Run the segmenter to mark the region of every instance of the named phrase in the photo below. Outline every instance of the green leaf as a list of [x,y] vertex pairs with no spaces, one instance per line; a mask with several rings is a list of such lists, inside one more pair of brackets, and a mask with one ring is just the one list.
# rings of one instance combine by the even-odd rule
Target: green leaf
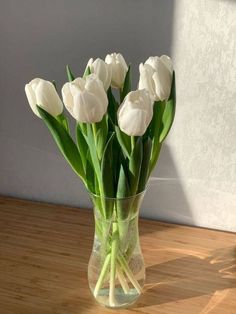
[[153,116],[151,122],[148,127],[145,133],[145,136],[143,137],[148,137],[148,136],[152,139],[157,138],[158,142],[159,141],[159,137],[162,129],[163,128],[162,121],[162,117],[164,109],[165,103],[164,101],[155,101],[153,105]]
[[103,155],[101,163],[102,174],[102,178],[104,193],[106,197],[114,197],[114,188],[115,184],[114,180],[114,176],[113,157],[112,159],[113,151],[113,141],[115,137],[115,133],[112,133],[106,145]]
[[96,134],[96,141],[97,153],[99,160],[101,160],[104,149],[106,143],[106,139],[104,139],[103,134],[103,133],[102,129],[99,129]]
[[[100,191],[99,182],[97,177],[94,172],[94,177],[95,191],[96,195],[101,195]],[[102,205],[101,206],[102,208]]]
[[66,67],[67,77],[69,82],[70,80],[70,82],[74,80],[75,78],[75,77],[72,72],[68,64]]
[[149,135],[152,141],[152,149],[150,162],[149,171],[149,175],[155,166],[160,152],[161,147],[161,143],[159,141],[160,134],[163,127],[162,122],[162,117],[164,109],[165,103],[161,101],[159,101],[154,103],[153,110],[153,117],[151,123],[149,127]]
[[113,141],[113,145],[112,147],[113,149],[112,153],[113,153],[112,157],[113,161],[113,165],[114,179],[115,184],[114,187],[115,191],[117,190],[117,186],[119,175],[120,169],[120,165],[122,161],[123,163],[124,157],[122,151],[116,136],[115,137]]
[[91,71],[89,66],[87,66],[83,75],[84,78],[92,73],[91,72]]
[[131,67],[129,64],[128,70],[126,74],[124,83],[123,88],[121,93],[121,97],[120,101],[122,102],[127,94],[131,91]]
[[87,133],[87,123],[79,122],[78,121],[79,128],[80,126],[81,131],[83,134],[86,139]]
[[120,165],[120,170],[119,175],[117,189],[116,197],[119,198],[124,198],[130,195],[130,191],[128,175],[127,177],[126,175],[123,164]]
[[92,166],[90,153],[91,152],[87,151],[86,162],[86,177],[87,187],[90,192],[94,194],[96,194],[96,186],[94,170],[93,166]]
[[[130,192],[129,181],[128,176],[126,175],[124,166],[121,163],[120,168],[119,177],[118,181],[116,197],[117,197],[116,206],[118,219],[122,220],[126,219],[129,215],[131,202],[128,201],[130,200],[124,200],[124,198],[130,196]],[[126,230],[128,226],[127,222],[123,224],[119,224],[120,228],[120,235],[122,239],[124,235],[128,231],[123,229],[125,228]]]
[[84,170],[86,170],[87,158],[88,150],[88,146],[83,133],[82,133],[80,124],[78,123],[77,122],[76,129],[76,133],[77,145],[81,158]]
[[129,163],[129,167],[130,175],[129,173],[130,181],[130,186],[132,195],[135,195],[137,192],[140,174],[143,156],[143,148],[142,137],[139,137],[135,144],[134,148],[131,155]]
[[65,129],[56,119],[43,109],[39,106],[37,106],[38,112],[39,112],[41,117],[45,123],[52,135],[55,141],[61,152],[70,165],[77,175],[79,175],[86,185],[85,178],[85,174],[83,169],[82,162],[78,149],[74,142],[68,133]]
[[102,129],[99,129],[96,135],[97,150],[98,158],[101,160],[104,150],[106,143],[106,134],[108,134],[104,132],[104,129],[100,128]]
[[110,128],[110,130],[114,131],[114,126],[117,125],[117,117],[118,103],[117,103],[115,98],[112,92],[111,88],[110,86],[107,92],[108,102],[108,115],[110,119],[111,123]]
[[131,139],[128,135],[121,131],[119,127],[117,126],[115,126],[115,130],[118,141],[122,149],[124,154],[129,158],[130,158],[131,152]]
[[120,102],[122,102],[127,94],[131,91],[131,72],[130,70],[131,68],[129,64],[128,70],[126,74],[123,88],[120,95]]
[[147,181],[148,181],[149,169],[150,160],[151,154],[152,145],[152,141],[150,137],[148,137],[143,139],[143,156],[141,168],[140,173],[139,183],[138,188],[138,193],[142,192],[145,189]]
[[56,118],[65,129],[70,135],[69,125],[67,117],[62,113],[63,114],[58,115]]
[[104,115],[103,119],[100,122],[96,123],[96,129],[98,130],[96,134],[96,142],[97,152],[99,160],[101,160],[103,154],[107,139],[108,129],[107,115]]
[[[97,153],[96,148],[94,137],[91,124],[87,124],[87,133],[86,140],[89,147],[92,162],[97,178],[99,184],[102,182],[101,169],[100,164]],[[103,191],[100,191],[102,196],[103,192]],[[100,186],[100,188],[102,188],[101,184]]]
[[176,97],[175,84],[175,72],[173,72],[173,74],[171,90],[170,96],[167,102],[166,103],[162,119],[163,127],[163,128],[160,135],[159,142],[162,143],[167,136],[173,123],[175,114]]
[[52,83],[54,86],[54,87],[58,93],[57,89],[56,82],[57,81],[53,80]]
[[175,105],[176,101],[175,92],[175,74],[173,71],[173,75],[171,91],[168,101],[159,102],[155,102],[154,105],[153,117],[152,121],[150,125],[150,136],[153,140],[153,145],[151,157],[151,162],[149,170],[149,175],[154,168],[158,159],[160,152],[162,143],[168,134],[173,122],[175,113]]

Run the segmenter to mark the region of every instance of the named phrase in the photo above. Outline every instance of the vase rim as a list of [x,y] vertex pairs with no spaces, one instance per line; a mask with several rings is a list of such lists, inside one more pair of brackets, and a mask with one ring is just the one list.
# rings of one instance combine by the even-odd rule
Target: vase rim
[[91,197],[102,198],[108,200],[125,200],[135,198],[137,197],[145,194],[149,186],[147,185],[144,190],[136,194],[130,196],[124,197],[118,198],[120,197],[109,197],[98,195],[94,193],[93,193],[90,191],[88,191],[89,195],[93,196]]

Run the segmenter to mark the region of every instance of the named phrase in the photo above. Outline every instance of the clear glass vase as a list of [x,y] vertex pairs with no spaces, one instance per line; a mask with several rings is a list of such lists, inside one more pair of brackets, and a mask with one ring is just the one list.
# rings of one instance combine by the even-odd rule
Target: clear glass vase
[[125,198],[106,198],[90,194],[94,209],[95,227],[94,242],[88,266],[88,280],[91,291],[97,302],[107,307],[113,308],[126,307],[134,303],[141,294],[145,279],[145,268],[142,253],[140,248],[138,227],[139,211],[145,192],[145,191],[134,196]]

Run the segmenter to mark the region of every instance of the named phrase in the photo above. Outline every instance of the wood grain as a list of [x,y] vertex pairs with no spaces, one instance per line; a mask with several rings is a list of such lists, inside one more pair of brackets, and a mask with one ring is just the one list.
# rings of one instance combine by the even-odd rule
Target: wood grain
[[38,203],[5,197],[0,197],[0,314],[75,314],[94,313],[98,314],[115,313],[130,314],[134,313],[193,314],[236,314],[236,234],[144,220],[140,221],[141,242],[146,265],[147,277],[145,291],[136,304],[129,309],[121,310],[109,310],[97,305],[90,293],[87,281],[87,266],[93,239],[93,219],[91,211],[68,207]]

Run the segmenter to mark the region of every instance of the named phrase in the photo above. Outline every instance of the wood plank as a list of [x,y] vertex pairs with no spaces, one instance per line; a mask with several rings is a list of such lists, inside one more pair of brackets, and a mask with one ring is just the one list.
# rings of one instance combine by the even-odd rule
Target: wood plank
[[93,239],[93,219],[91,210],[82,209],[28,201],[6,197],[0,197],[0,314],[73,314],[94,313],[98,314],[115,313],[129,314],[133,313],[150,314],[158,313],[173,314],[215,314],[236,313],[236,234],[164,223],[141,219],[140,224],[141,242],[146,265],[147,278],[144,292],[136,304],[128,309],[112,311],[98,305],[93,299],[88,287],[87,278],[87,266]]

